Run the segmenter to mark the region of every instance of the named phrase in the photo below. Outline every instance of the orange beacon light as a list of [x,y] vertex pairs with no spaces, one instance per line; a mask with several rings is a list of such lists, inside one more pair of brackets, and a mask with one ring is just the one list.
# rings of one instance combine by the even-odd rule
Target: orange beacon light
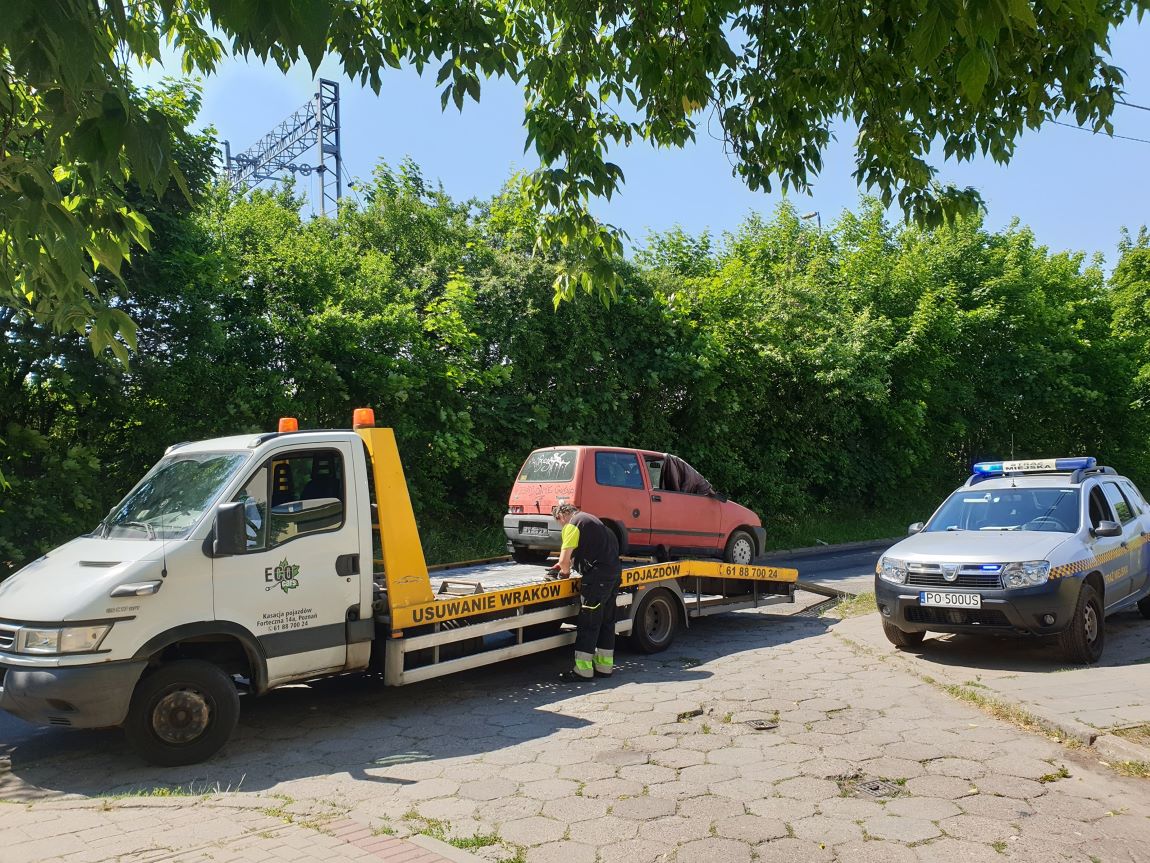
[[278,424],[278,432],[281,433],[294,432],[298,431],[298,420],[293,417],[280,417]]
[[355,408],[353,414],[353,421],[352,425],[353,429],[374,427],[375,423],[374,412],[372,408]]

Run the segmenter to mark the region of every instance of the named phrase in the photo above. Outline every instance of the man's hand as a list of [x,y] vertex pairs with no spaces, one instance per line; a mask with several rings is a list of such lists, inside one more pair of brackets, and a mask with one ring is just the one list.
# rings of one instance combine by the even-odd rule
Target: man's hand
[[546,580],[556,580],[570,577],[570,572],[566,573],[562,572],[559,565],[555,564],[548,569],[546,575]]

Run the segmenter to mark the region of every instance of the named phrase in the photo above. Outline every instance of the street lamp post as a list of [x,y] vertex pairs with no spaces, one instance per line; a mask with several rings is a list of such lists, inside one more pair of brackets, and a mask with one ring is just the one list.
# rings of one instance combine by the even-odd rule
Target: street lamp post
[[821,233],[821,215],[819,211],[813,211],[800,217],[800,220],[807,221],[813,218],[816,219],[817,228]]

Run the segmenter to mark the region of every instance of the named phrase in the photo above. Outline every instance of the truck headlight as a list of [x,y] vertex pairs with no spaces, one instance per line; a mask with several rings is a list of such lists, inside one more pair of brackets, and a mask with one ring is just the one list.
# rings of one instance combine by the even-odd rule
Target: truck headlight
[[1017,588],[1035,586],[1044,584],[1049,580],[1050,566],[1049,560],[1021,562],[1008,564],[1003,571],[1003,583],[1006,588]]
[[32,654],[59,654],[89,652],[97,650],[111,628],[111,624],[99,624],[72,627],[36,628],[21,628],[18,632],[16,643],[16,652]]
[[906,582],[907,574],[907,561],[883,556],[880,560],[876,568],[878,576],[884,580],[894,583],[903,584]]

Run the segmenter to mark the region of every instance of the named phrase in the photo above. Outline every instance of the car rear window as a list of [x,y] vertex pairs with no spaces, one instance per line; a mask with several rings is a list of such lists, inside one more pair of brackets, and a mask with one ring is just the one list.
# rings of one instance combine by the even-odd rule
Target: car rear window
[[574,476],[577,452],[573,449],[562,449],[558,450],[542,450],[534,452],[529,456],[517,478],[518,482],[570,482]]

